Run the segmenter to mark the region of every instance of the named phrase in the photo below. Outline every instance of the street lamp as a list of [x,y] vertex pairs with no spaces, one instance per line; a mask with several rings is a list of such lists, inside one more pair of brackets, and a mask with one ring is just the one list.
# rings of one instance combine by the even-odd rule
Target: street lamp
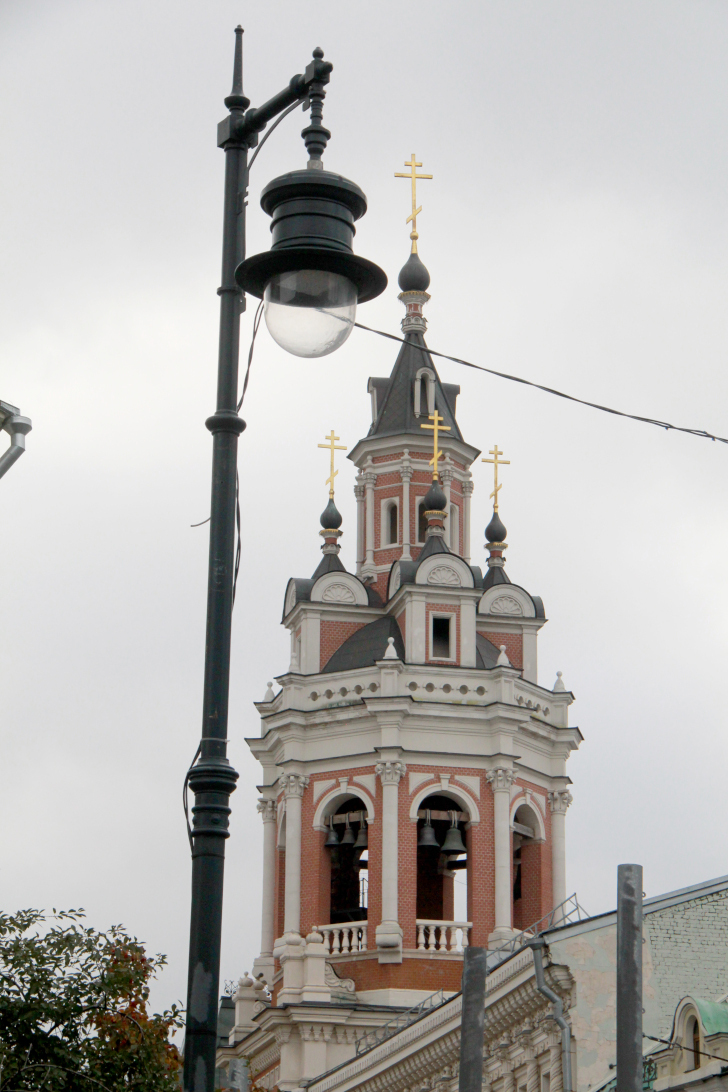
[[7,432],[11,440],[10,445],[0,457],[0,478],[6,473],[22,454],[25,450],[25,435],[31,431],[32,425],[29,418],[21,416],[18,408],[0,400],[0,431]]
[[[340,346],[352,330],[357,305],[382,293],[388,280],[380,268],[353,253],[354,222],[366,212],[366,196],[353,182],[324,170],[321,158],[331,134],[322,125],[323,102],[332,67],[318,48],[304,73],[293,77],[286,88],[255,110],[242,91],[242,27],[236,28],[233,88],[225,102],[230,114],[218,125],[218,144],[226,154],[217,399],[216,411],[205,423],[213,438],[209,563],[202,733],[198,753],[185,781],[195,796],[190,834],[192,853],[191,921],[183,1082],[186,1092],[210,1092],[214,1089],[225,841],[228,836],[229,799],[239,777],[226,758],[233,584],[237,442],[246,424],[237,414],[238,392],[239,316],[245,308],[244,291],[263,299],[267,326],[275,340],[288,351],[305,358],[326,355]],[[248,176],[247,155],[270,120],[298,103],[310,105],[311,123],[301,132],[310,157],[306,169],[277,177],[263,190],[261,205],[272,217],[272,250],[245,260],[245,216]]]

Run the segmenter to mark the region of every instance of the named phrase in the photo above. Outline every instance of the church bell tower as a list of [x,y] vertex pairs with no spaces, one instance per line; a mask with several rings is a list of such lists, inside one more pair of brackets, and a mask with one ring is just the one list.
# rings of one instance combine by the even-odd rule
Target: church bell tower
[[507,464],[496,444],[489,455],[495,474],[493,517],[486,528],[484,572],[471,558],[471,467],[481,452],[463,437],[457,419],[458,386],[442,383],[425,341],[429,275],[417,252],[416,161],[412,156],[412,250],[399,276],[403,340],[390,376],[369,379],[372,426],[347,455],[357,470],[356,568],[348,572],[339,556],[343,522],[334,502],[334,455],[341,449],[334,431],[326,438],[331,460],[330,499],[321,517],[321,558],[310,577],[289,579],[281,619],[291,635],[290,663],[258,707],[262,734],[247,741],[263,770],[259,808],[263,822],[264,855],[261,951],[254,971],[267,982],[272,998],[265,999],[260,981],[241,980],[231,1044],[251,1059],[252,1073],[263,1087],[288,1091],[354,1055],[356,1039],[439,990],[447,995],[459,990],[465,946],[499,947],[565,901],[564,815],[571,800],[565,762],[582,737],[567,721],[572,697],[558,677],[553,690],[538,684],[537,635],[546,621],[543,603],[505,573],[506,529],[499,514],[499,468]]

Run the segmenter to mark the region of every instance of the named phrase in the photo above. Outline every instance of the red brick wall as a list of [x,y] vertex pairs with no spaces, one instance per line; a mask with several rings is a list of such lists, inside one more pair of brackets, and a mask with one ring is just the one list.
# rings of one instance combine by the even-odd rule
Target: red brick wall
[[397,617],[396,620],[399,626],[405,646],[406,648],[406,611],[403,610]]
[[485,777],[481,777],[481,798],[479,802],[481,821],[479,825],[470,827],[466,832],[467,860],[467,895],[468,919],[472,924],[470,943],[476,946],[487,946],[488,937],[495,925],[494,820],[494,802],[492,790]]
[[506,652],[513,667],[518,668],[520,671],[523,667],[523,639],[521,634],[486,632],[484,631],[478,631],[481,635],[487,639],[498,649],[503,643],[506,647]]
[[320,670],[324,668],[333,654],[353,633],[362,628],[367,623],[363,622],[359,623],[334,620],[322,620],[320,627]]
[[[334,966],[338,975],[343,978],[353,978],[357,991],[388,988],[417,989],[433,992],[441,988],[448,991],[457,991],[461,988],[462,968],[462,959],[438,959],[436,952],[424,958],[405,958],[401,964],[378,964],[375,950],[371,958],[347,962],[336,962]],[[370,931],[370,948],[374,945],[373,935]]]

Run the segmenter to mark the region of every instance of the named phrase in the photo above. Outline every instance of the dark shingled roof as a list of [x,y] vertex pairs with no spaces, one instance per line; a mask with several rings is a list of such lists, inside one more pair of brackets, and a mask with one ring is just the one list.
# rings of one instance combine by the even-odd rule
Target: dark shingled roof
[[483,585],[484,591],[487,591],[489,588],[498,584],[510,584],[511,582],[505,571],[501,566],[495,567],[495,566],[487,570]]
[[499,649],[490,641],[479,633],[476,632],[476,667],[487,669],[494,668],[497,664],[499,653]]
[[[435,407],[451,430],[446,437],[464,442],[455,418],[456,399],[461,387],[451,384],[442,384],[422,334],[410,331],[406,335],[389,379],[375,378],[371,380],[377,392],[377,417],[370,429],[368,436],[398,435],[404,433],[414,434],[421,438],[428,435],[420,426],[427,421],[427,413],[416,418],[414,414],[414,380],[419,369],[426,366],[435,373]],[[431,443],[432,432],[428,434]]]
[[313,574],[312,581],[314,581],[325,573],[335,571],[347,572],[344,566],[336,553],[328,553],[323,555],[319,564]]
[[323,673],[353,670],[359,668],[373,666],[375,662],[384,658],[390,636],[394,638],[395,649],[400,660],[405,661],[405,646],[397,621],[391,617],[384,617],[375,620],[353,634],[340,647],[332,656],[323,669]]

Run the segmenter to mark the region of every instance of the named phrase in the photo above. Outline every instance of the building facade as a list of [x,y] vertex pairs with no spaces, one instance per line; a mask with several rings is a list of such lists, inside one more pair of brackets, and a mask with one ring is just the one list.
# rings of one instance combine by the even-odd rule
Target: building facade
[[[728,1006],[725,1001],[728,976],[728,876],[644,901],[643,983],[645,1088],[657,1092],[726,1086],[728,1070]],[[560,997],[571,1032],[571,1064],[573,1092],[610,1092],[614,1087],[616,1055],[616,911],[544,931],[546,984]],[[532,950],[523,945],[495,967],[486,979],[483,1092],[564,1092],[560,1035],[552,1016],[552,1006],[536,988]],[[306,1082],[307,1092],[458,1092],[461,998],[460,993],[388,1033],[363,1038],[359,1052]],[[282,1061],[265,1073],[252,1055],[251,1075],[267,1088],[280,1084]],[[324,1032],[312,1015],[310,1036]]]
[[537,665],[537,635],[546,621],[542,600],[511,581],[505,570],[506,530],[496,509],[486,531],[486,571],[472,563],[470,541],[471,466],[481,453],[462,437],[457,420],[458,387],[442,383],[425,342],[428,272],[414,252],[400,274],[404,338],[390,377],[369,379],[373,425],[349,454],[357,472],[357,570],[347,572],[339,556],[342,521],[332,497],[321,518],[322,558],[310,578],[291,578],[285,591],[282,621],[290,633],[290,663],[258,707],[262,734],[247,741],[263,769],[260,804],[264,846],[261,951],[250,980],[241,980],[231,1041],[265,1085],[290,1092],[354,1055],[356,1039],[440,989],[448,997],[460,989],[463,949],[469,944],[496,948],[565,901],[565,814],[571,799],[565,762],[582,737],[567,721],[572,697],[558,677],[552,689],[539,685]]

